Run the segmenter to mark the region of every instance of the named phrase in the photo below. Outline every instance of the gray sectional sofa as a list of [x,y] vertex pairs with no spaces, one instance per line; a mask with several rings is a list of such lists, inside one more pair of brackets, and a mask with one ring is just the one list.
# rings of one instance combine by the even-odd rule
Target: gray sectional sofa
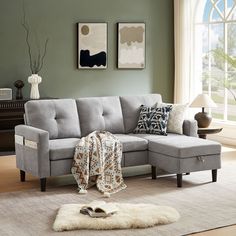
[[25,181],[25,171],[40,178],[41,187],[41,191],[45,191],[46,187],[46,178],[52,176],[57,176],[71,173],[71,168],[75,147],[80,138],[96,130],[106,130],[116,135],[123,144],[123,148],[122,167],[144,165],[148,164],[152,165],[152,177],[156,179],[156,166],[170,173],[177,174],[177,186],[182,187],[182,175],[189,172],[205,170],[212,170],[212,175],[213,181],[216,181],[217,170],[221,165],[221,145],[215,142],[198,138],[196,121],[185,120],[183,124],[183,135],[169,133],[167,136],[148,134],[136,134],[132,133],[137,124],[141,105],[153,106],[158,102],[162,101],[161,95],[157,94],[148,94],[150,95],[134,96],[93,97],[74,99],[36,100],[29,101],[25,105],[25,125],[16,126],[15,133],[16,162],[21,174],[21,181]]

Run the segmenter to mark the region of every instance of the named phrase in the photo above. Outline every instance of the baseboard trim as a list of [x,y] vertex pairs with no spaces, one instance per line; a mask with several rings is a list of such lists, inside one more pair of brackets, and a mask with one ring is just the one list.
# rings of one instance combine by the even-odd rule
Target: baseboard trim
[[10,156],[15,155],[15,152],[13,151],[2,151],[4,152],[0,152],[0,156]]

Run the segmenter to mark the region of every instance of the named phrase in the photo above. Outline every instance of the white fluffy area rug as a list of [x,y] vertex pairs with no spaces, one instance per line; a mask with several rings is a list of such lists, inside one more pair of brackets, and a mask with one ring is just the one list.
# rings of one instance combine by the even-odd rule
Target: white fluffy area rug
[[152,227],[159,224],[167,224],[175,222],[180,218],[179,214],[174,208],[166,206],[159,206],[152,204],[133,204],[115,203],[119,210],[118,212],[110,217],[104,218],[91,218],[90,216],[81,214],[80,210],[83,205],[79,204],[66,204],[61,206],[56,217],[53,227],[54,231],[65,231],[81,229],[90,229],[103,230],[118,229],[139,228],[143,228]]

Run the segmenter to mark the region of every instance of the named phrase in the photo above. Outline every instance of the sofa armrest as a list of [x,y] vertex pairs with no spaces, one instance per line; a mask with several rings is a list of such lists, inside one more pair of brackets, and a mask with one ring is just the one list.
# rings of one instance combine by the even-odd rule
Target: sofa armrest
[[184,120],[183,127],[183,134],[188,136],[197,137],[198,137],[197,131],[198,129],[197,121],[195,120]]
[[50,176],[50,171],[49,148],[49,134],[47,131],[25,125],[19,125],[15,127],[15,141],[16,159],[17,167],[21,170],[29,172],[33,175],[38,177],[43,178]]

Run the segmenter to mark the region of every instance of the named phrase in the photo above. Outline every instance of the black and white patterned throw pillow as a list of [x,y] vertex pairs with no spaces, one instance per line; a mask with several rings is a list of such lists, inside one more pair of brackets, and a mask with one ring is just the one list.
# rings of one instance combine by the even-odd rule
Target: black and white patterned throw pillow
[[167,124],[169,116],[169,112],[171,111],[172,107],[171,105],[155,108],[156,107],[148,107],[144,105],[141,105],[141,107],[139,119],[137,126],[134,131],[134,133],[145,133],[163,135],[167,135]]

